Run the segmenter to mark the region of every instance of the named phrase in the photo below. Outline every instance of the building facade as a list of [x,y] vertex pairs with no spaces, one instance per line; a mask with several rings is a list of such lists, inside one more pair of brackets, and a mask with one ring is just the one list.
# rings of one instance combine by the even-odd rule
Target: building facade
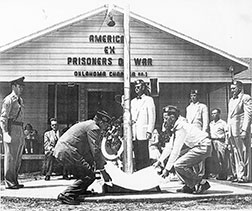
[[[26,84],[23,97],[25,104],[25,123],[31,123],[42,139],[44,131],[48,128],[48,119],[56,116],[62,129],[78,121],[92,118],[97,109],[105,109],[113,116],[118,117],[122,115],[123,110],[115,97],[124,93],[123,81],[124,67],[123,52],[124,44],[123,9],[115,6],[107,15],[108,7],[107,5],[51,27],[4,46],[0,50],[0,102],[10,91],[9,81],[24,75]],[[150,84],[157,111],[157,118],[156,127],[159,128],[162,120],[161,111],[164,106],[170,104],[178,105],[183,116],[185,113],[185,109],[189,102],[190,89],[200,89],[200,101],[208,105],[209,109],[219,107],[222,111],[222,116],[225,120],[227,113],[227,107],[229,96],[229,85],[232,80],[232,76],[249,68],[248,63],[213,47],[207,45],[133,13],[130,13],[130,40],[127,40],[130,44],[131,82],[137,79],[142,79]],[[112,18],[114,22],[114,27],[108,23]]]

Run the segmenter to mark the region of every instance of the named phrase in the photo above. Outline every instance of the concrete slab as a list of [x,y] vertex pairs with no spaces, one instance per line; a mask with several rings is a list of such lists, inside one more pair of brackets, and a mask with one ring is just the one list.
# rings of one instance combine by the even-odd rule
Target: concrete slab
[[[188,200],[208,198],[228,197],[252,195],[252,183],[240,184],[236,183],[236,184],[230,183],[232,182],[222,181],[210,180],[211,188],[203,194],[192,194],[176,193],[176,189],[182,187],[181,181],[169,181],[160,185],[161,193],[152,191],[150,192],[144,191],[132,193],[110,193],[105,194],[101,193],[101,187],[98,182],[94,183],[91,187],[92,188],[99,191],[100,193],[96,195],[88,196],[83,196],[80,198],[84,201],[92,201],[115,202],[124,201],[122,202],[131,201],[142,201],[146,200],[156,202],[166,201],[183,200]],[[21,189],[15,190],[6,189],[1,185],[0,192],[0,196],[3,197],[31,198],[41,199],[56,200],[59,193],[66,189],[68,186],[74,182],[74,180],[64,180],[60,177],[52,177],[50,181],[40,180],[36,180],[30,181],[23,183],[25,187]]]

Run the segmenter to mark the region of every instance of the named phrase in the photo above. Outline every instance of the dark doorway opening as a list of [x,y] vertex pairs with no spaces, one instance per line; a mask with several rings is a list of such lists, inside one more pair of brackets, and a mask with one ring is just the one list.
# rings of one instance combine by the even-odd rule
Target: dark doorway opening
[[78,92],[78,85],[56,85],[49,85],[48,88],[48,121],[50,120],[49,119],[56,116],[59,124],[64,125],[68,127],[78,121],[78,97],[79,99]]
[[121,106],[118,102],[115,101],[116,92],[110,91],[89,91],[88,94],[88,119],[92,119],[94,116],[97,110],[104,110],[108,112],[111,117],[119,118],[119,117],[123,115],[123,110]]

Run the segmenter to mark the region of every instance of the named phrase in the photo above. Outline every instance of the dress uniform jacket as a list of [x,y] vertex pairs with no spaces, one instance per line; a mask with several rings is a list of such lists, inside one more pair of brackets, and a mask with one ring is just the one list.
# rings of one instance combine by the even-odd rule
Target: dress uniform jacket
[[146,140],[146,133],[148,132],[152,134],[152,133],[154,129],[156,116],[155,109],[155,105],[152,97],[143,94],[140,99],[136,98],[134,98],[131,102],[131,109],[133,125],[132,124],[133,140]]
[[[5,97],[3,101],[0,119],[2,130],[4,131],[9,127],[9,134],[11,137],[11,143],[4,143],[4,148],[5,154],[4,165],[5,183],[6,187],[10,187],[18,185],[18,172],[21,166],[22,154],[25,143],[23,128],[24,110],[24,106],[22,98],[17,96],[12,90],[12,93]],[[11,125],[9,119],[13,119],[14,121]]]
[[[252,119],[252,100],[250,96],[244,93],[240,93],[237,98],[231,98],[229,102],[228,119],[227,121],[228,125],[228,130],[231,142],[234,147],[235,158],[237,178],[240,179],[243,177],[248,177],[245,179],[252,180],[251,170],[247,167],[249,162],[251,169],[251,159],[248,163],[249,158],[248,154],[248,150],[250,150],[249,140],[250,138],[250,127]],[[247,131],[247,135],[245,141],[240,139],[240,134],[242,130]],[[244,148],[246,149],[244,152]]]
[[200,129],[204,131],[207,131],[208,129],[209,120],[208,113],[208,109],[206,105],[202,103],[196,102],[198,103],[190,103],[190,104],[186,109],[186,118],[190,124],[193,124]]

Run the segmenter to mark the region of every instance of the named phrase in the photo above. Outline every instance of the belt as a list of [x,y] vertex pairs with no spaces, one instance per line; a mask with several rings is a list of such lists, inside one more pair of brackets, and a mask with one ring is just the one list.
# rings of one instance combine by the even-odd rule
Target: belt
[[13,125],[23,126],[24,123],[23,122],[15,121],[12,120],[11,123]]

